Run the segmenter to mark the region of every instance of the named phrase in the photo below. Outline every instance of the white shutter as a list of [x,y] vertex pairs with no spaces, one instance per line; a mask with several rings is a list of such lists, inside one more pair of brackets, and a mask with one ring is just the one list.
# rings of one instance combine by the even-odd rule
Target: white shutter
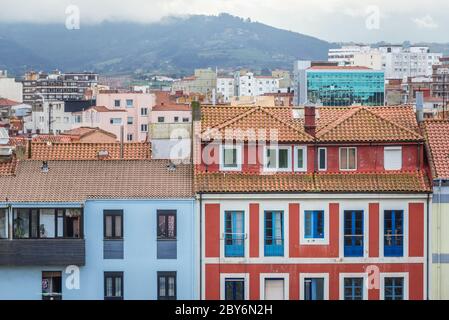
[[266,279],[265,282],[265,300],[283,300],[285,299],[284,294],[284,280],[282,279]]
[[385,170],[401,170],[402,168],[402,147],[385,147],[384,150],[384,166]]

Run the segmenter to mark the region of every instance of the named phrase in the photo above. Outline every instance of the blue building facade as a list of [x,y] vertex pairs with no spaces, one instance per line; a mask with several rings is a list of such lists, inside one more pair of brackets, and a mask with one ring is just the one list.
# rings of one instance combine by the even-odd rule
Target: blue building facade
[[[137,177],[128,177],[119,186],[137,189],[120,192],[116,195],[102,198],[101,194],[111,188],[107,181],[99,181],[97,188],[98,195],[90,196],[94,190],[85,190],[86,200],[63,202],[43,201],[23,202],[18,195],[16,201],[0,202],[0,219],[7,228],[0,242],[3,255],[0,259],[0,300],[17,299],[35,300],[46,299],[81,300],[176,300],[190,300],[199,298],[198,272],[199,268],[198,257],[197,220],[195,216],[195,202],[187,179],[190,174],[188,168],[180,168],[175,172],[168,171],[160,160],[144,166],[157,170],[148,179],[148,190],[139,189]],[[169,184],[178,180],[178,185],[172,185],[172,191],[154,189],[151,184],[158,175]],[[56,173],[39,173],[30,180],[43,180],[59,185],[58,180],[69,176],[58,177]],[[56,162],[49,165],[62,169],[75,163]],[[34,194],[27,194],[28,198],[39,198],[43,192],[35,189]],[[95,168],[108,164],[91,162],[90,167]],[[36,166],[35,161],[22,163],[22,166]],[[71,195],[64,195],[65,190],[60,190],[62,199]],[[135,162],[135,171],[143,163]],[[48,199],[55,198],[51,189]],[[20,173],[15,183],[21,184]],[[130,164],[121,163],[119,167]],[[10,176],[8,182],[15,180]]]

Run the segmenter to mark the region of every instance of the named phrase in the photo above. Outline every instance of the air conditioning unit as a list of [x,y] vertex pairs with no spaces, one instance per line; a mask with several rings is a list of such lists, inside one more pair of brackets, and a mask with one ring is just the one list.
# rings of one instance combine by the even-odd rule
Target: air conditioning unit
[[0,147],[0,156],[3,157],[7,157],[12,156],[13,152],[13,148],[9,146],[5,147]]

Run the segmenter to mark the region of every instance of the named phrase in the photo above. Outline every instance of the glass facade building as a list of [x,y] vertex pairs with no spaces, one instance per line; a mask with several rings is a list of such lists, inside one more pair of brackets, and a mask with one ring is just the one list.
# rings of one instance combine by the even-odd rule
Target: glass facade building
[[365,70],[326,69],[318,70],[312,68],[306,71],[307,79],[307,100],[311,103],[320,103],[325,106],[349,106],[353,105],[374,106],[380,106],[384,105],[385,99],[385,77],[383,71]]

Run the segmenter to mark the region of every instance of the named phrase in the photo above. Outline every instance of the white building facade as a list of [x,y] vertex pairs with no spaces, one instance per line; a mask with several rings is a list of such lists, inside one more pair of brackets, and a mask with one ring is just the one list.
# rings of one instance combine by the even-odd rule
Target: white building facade
[[4,98],[18,102],[22,102],[23,101],[22,96],[23,87],[22,83],[18,82],[16,82],[14,78],[9,78],[6,71],[2,70],[0,70],[0,98]]

